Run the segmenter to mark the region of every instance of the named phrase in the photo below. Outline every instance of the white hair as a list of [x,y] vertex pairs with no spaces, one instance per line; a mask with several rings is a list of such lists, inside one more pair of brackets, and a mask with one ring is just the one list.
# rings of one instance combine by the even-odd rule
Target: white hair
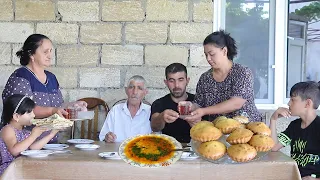
[[128,79],[127,86],[129,86],[131,81],[138,82],[140,82],[144,84],[144,88],[146,88],[146,81],[142,76],[138,75],[136,75],[132,76],[129,80]]

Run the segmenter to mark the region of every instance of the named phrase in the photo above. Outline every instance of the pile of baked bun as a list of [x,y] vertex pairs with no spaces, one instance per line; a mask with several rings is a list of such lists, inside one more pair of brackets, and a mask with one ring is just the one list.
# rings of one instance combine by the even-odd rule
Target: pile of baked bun
[[[212,122],[206,121],[201,121],[192,127],[190,131],[191,137],[192,139],[201,143],[198,147],[197,151],[204,157],[213,160],[218,160],[226,154],[233,160],[237,162],[245,162],[249,161],[253,159],[257,156],[257,152],[265,152],[270,150],[274,146],[274,142],[270,136],[271,135],[271,131],[265,123],[261,122],[249,122],[248,118],[244,116],[236,116],[232,118],[228,118],[224,116],[220,116]],[[227,136],[226,143],[218,140],[223,136]]]

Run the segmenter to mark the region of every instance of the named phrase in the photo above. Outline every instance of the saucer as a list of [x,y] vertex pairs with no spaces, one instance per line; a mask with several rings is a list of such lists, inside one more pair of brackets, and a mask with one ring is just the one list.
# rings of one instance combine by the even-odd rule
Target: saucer
[[183,152],[181,158],[181,160],[191,160],[199,158],[200,157],[193,152]]
[[75,147],[81,150],[94,150],[99,148],[101,146],[94,144],[79,144],[75,145]]
[[121,158],[118,153],[119,152],[102,152],[98,154],[100,157],[108,159],[121,159]]

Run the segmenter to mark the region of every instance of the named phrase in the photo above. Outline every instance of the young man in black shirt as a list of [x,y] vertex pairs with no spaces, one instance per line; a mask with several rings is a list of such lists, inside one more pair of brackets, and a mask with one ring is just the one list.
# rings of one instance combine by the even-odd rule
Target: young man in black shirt
[[[276,143],[272,150],[277,151],[287,145],[291,145],[291,156],[296,162],[299,168],[302,179],[320,179],[320,117],[315,113],[320,103],[320,84],[315,82],[310,81],[308,82],[300,82],[296,84],[291,88],[290,93],[289,109],[285,108],[280,108],[275,111],[270,120],[270,126],[272,138]],[[292,116],[298,116],[301,117],[291,122],[285,131],[280,133],[277,138],[276,126],[276,122],[279,117],[289,117]]]
[[179,142],[186,143],[190,142],[190,128],[197,122],[201,119],[194,121],[187,121],[183,119],[179,118],[178,107],[178,103],[181,101],[194,101],[194,94],[186,92],[186,88],[188,84],[190,79],[187,75],[187,71],[186,67],[182,64],[178,63],[173,63],[166,67],[165,72],[166,78],[164,81],[170,92],[170,93],[163,97],[154,101],[151,107],[151,117],[150,119],[151,123],[151,127],[154,132],[158,132],[160,131],[164,134],[171,136],[178,140]]

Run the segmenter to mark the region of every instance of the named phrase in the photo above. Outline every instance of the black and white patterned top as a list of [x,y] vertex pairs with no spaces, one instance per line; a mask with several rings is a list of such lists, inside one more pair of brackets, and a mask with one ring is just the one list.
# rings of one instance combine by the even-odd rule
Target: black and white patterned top
[[223,115],[231,118],[237,115],[241,115],[243,112],[247,113],[250,121],[262,121],[262,117],[255,105],[254,101],[253,80],[253,74],[249,68],[236,63],[233,63],[231,70],[223,82],[216,82],[212,75],[213,69],[211,69],[202,74],[197,84],[196,93],[194,102],[201,107],[213,106],[217,104],[225,101],[233,97],[240,97],[246,100],[246,101],[242,108],[236,111],[230,113],[224,114],[216,114],[210,115],[203,117],[203,119],[211,121],[217,117]]
[[48,107],[60,107],[63,102],[63,98],[59,86],[59,84],[54,74],[48,71],[45,71],[47,78],[45,83],[40,82],[32,71],[27,68],[28,67],[23,66],[12,73],[7,82],[4,90],[2,94],[3,103],[6,98],[14,94],[20,94],[32,97],[33,101],[39,106]]

